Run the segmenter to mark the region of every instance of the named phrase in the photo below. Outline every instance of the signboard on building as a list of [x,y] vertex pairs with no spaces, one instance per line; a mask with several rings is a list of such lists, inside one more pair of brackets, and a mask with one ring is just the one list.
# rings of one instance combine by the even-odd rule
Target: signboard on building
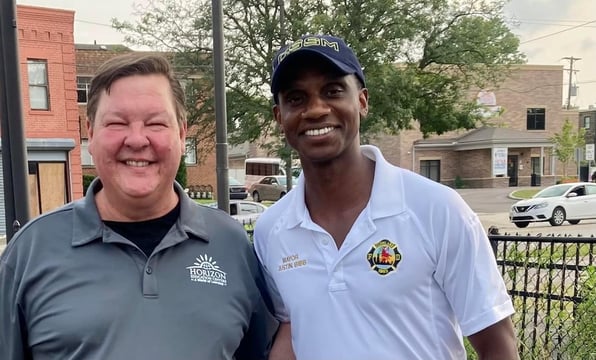
[[493,176],[507,176],[507,148],[493,148],[492,151]]
[[586,144],[585,147],[585,160],[594,160],[595,156],[595,145],[593,144]]

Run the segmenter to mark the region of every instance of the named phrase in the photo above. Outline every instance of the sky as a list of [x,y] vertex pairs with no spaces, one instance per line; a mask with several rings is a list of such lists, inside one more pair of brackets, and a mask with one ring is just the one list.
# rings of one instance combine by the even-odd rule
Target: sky
[[[574,61],[571,83],[577,87],[577,96],[571,97],[571,105],[586,109],[591,105],[596,106],[596,0],[511,0],[505,10],[505,14],[511,29],[520,39],[520,50],[527,55],[527,64],[546,65],[564,65],[565,70],[570,68],[570,61],[565,59],[570,57],[582,59]],[[99,44],[122,44],[122,35],[110,27],[111,19],[116,18],[120,20],[131,19],[135,3],[142,3],[147,0],[103,0],[99,2],[87,0],[16,0],[17,4],[66,9],[75,11],[75,42],[91,44],[95,41]],[[562,105],[566,104],[569,82],[569,72],[565,71],[562,80],[563,94]]]

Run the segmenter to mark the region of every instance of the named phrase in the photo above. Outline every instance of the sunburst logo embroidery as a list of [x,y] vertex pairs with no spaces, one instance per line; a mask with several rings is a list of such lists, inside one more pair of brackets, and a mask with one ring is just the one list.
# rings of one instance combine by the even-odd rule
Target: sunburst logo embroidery
[[219,285],[222,286],[227,286],[227,277],[225,272],[221,270],[216,261],[211,256],[204,254],[197,257],[193,265],[186,267],[189,271],[190,279],[192,281]]

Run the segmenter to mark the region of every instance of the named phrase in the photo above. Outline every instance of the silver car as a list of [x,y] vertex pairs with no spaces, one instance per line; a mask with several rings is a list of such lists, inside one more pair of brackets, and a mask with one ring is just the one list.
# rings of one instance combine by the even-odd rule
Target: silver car
[[[266,176],[262,178],[258,181],[252,184],[248,191],[252,197],[255,202],[260,202],[264,200],[269,201],[277,201],[287,193],[286,179],[286,175],[279,175],[277,176]],[[292,183],[293,185],[297,183],[297,179],[293,178]]]

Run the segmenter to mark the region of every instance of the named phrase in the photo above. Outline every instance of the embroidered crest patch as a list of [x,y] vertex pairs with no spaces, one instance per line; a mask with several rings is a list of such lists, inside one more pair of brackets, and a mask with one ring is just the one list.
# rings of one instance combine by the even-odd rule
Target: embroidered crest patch
[[402,257],[400,252],[398,250],[397,245],[386,239],[384,239],[374,244],[371,248],[367,255],[367,259],[372,269],[381,275],[386,275],[395,270]]

